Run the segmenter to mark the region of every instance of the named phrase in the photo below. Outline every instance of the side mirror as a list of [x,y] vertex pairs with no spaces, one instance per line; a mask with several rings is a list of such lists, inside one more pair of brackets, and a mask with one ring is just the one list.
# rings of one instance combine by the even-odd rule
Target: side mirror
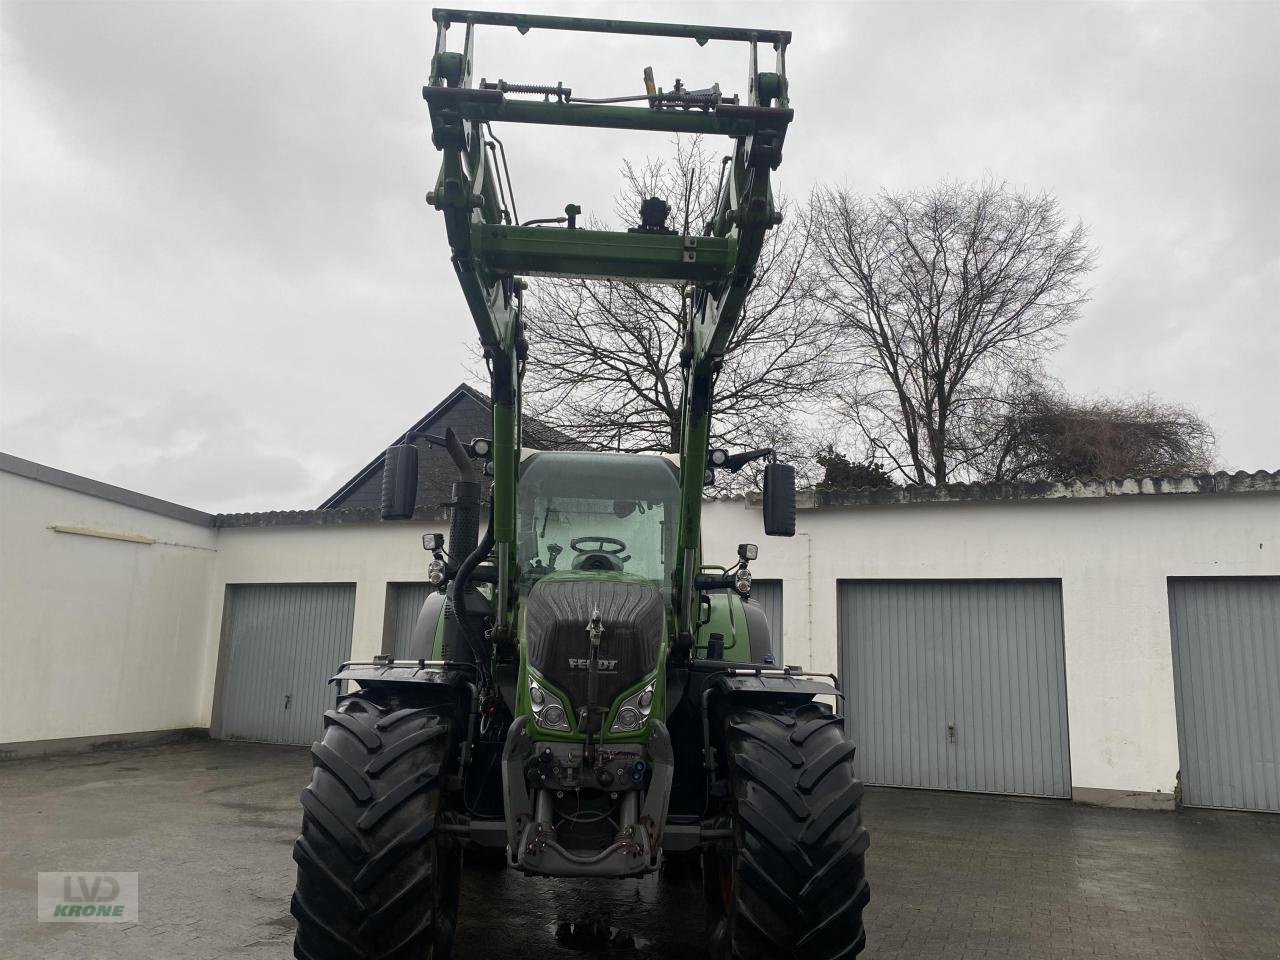
[[788,464],[774,462],[766,465],[764,470],[763,493],[763,507],[764,533],[769,536],[794,536],[796,512],[795,473],[794,467]]
[[415,509],[418,475],[418,452],[416,446],[411,443],[392,445],[385,451],[381,493],[381,515],[384,520],[412,518]]

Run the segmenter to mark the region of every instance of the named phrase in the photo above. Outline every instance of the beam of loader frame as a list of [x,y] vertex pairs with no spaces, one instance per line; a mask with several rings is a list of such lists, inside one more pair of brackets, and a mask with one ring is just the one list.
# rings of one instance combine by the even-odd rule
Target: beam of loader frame
[[[386,519],[414,517],[420,443],[443,445],[456,467],[449,535],[425,537],[432,590],[419,615],[408,652],[342,664],[334,679],[351,688],[325,716],[297,845],[296,957],[312,959],[411,957],[444,960],[451,955],[463,859],[494,858],[528,874],[606,879],[641,876],[670,866],[700,871],[712,958],[825,960],[852,957],[863,949],[867,835],[861,821],[862,783],[853,775],[853,747],[831,702],[843,702],[836,677],[776,664],[766,615],[750,594],[756,545],[744,543],[726,566],[706,561],[701,546],[702,496],[719,474],[764,458],[764,533],[789,537],[795,530],[795,471],[768,451],[708,450],[716,378],[746,298],[766,232],[778,222],[770,187],[792,118],[784,63],[790,32],[436,9],[437,39],[425,98],[442,167],[427,201],[443,214],[453,262],[491,372],[492,430],[490,437],[408,435],[385,453],[382,507]],[[523,449],[521,439],[521,377],[537,346],[526,341],[521,314],[529,274],[689,284],[692,307],[681,350],[683,387],[680,450],[670,456]],[[562,216],[520,222],[503,145],[492,126],[504,122],[691,133],[730,138],[715,214],[695,236],[669,229],[664,198],[647,199],[629,231],[581,230],[573,202]],[[474,79],[472,47],[479,27],[580,31],[744,43],[749,57],[745,101],[720,89],[661,88],[648,67],[634,92],[586,98],[562,83]],[[762,43],[774,51],[773,70],[758,68]]]

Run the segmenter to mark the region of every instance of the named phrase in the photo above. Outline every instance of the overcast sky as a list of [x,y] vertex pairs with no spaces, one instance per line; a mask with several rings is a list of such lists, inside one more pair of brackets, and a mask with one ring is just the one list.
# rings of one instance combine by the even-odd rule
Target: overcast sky
[[[421,94],[434,38],[427,3],[25,3],[3,0],[0,382],[0,450],[209,511],[315,506],[464,377],[473,328],[450,268],[441,217],[422,201],[439,167]],[[1091,303],[1050,366],[1074,393],[1145,394],[1194,405],[1217,429],[1228,468],[1280,468],[1280,3],[730,3],[486,3],[495,9],[792,28],[788,65],[795,117],[780,178],[783,191],[803,196],[816,181],[840,181],[863,193],[987,175],[1058,196],[1067,214],[1084,219],[1100,252]],[[635,93],[649,63],[665,87],[675,78],[744,93],[745,59],[738,45],[486,29],[477,35],[477,76],[566,84],[587,97]],[[507,128],[507,144],[522,217],[557,215],[569,200],[606,214],[621,157],[655,145],[633,134]]]

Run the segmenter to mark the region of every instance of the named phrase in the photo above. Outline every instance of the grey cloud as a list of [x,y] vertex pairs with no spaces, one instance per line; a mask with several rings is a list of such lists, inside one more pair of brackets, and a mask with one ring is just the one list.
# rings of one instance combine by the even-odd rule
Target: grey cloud
[[[389,4],[4,3],[3,7],[2,271],[0,350],[0,448],[202,507],[312,506],[463,377],[472,329],[450,268],[440,218],[422,202],[439,166],[418,88],[426,74],[433,36],[426,5]],[[1280,467],[1276,427],[1280,245],[1275,236],[1280,140],[1273,104],[1280,98],[1280,4],[625,4],[536,3],[501,8],[790,27],[796,32],[789,63],[796,116],[780,186],[798,198],[816,181],[840,180],[866,191],[987,175],[1054,192],[1091,227],[1101,252],[1092,304],[1053,363],[1070,388],[1085,392],[1147,392],[1197,404],[1221,430],[1223,457],[1237,467]],[[647,63],[663,78],[739,87],[745,65],[734,47],[488,30],[479,36],[478,72],[518,80],[562,80],[585,92],[633,91]],[[608,211],[621,156],[656,146],[637,134],[504,130],[523,217],[553,215],[570,199],[594,213]]]

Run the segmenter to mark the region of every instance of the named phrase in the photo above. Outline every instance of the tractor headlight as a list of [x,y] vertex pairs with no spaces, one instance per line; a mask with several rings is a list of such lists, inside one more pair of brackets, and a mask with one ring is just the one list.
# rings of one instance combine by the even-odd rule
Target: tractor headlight
[[529,689],[529,696],[536,724],[545,729],[566,731],[570,729],[567,712],[561,700],[554,694],[541,687],[537,682],[530,680]]
[[568,730],[567,717],[563,708],[557,704],[547,705],[544,710],[540,711],[538,721],[539,725],[549,729]]
[[653,702],[655,681],[651,681],[646,687],[630,696],[619,706],[610,729],[611,733],[628,733],[638,731],[649,717]]
[[752,587],[752,577],[748,569],[744,566],[739,568],[736,572],[734,586],[738,593],[745,597],[750,595]]
[[445,582],[445,564],[439,560],[434,560],[429,564],[428,571],[428,579],[431,584],[438,587]]

